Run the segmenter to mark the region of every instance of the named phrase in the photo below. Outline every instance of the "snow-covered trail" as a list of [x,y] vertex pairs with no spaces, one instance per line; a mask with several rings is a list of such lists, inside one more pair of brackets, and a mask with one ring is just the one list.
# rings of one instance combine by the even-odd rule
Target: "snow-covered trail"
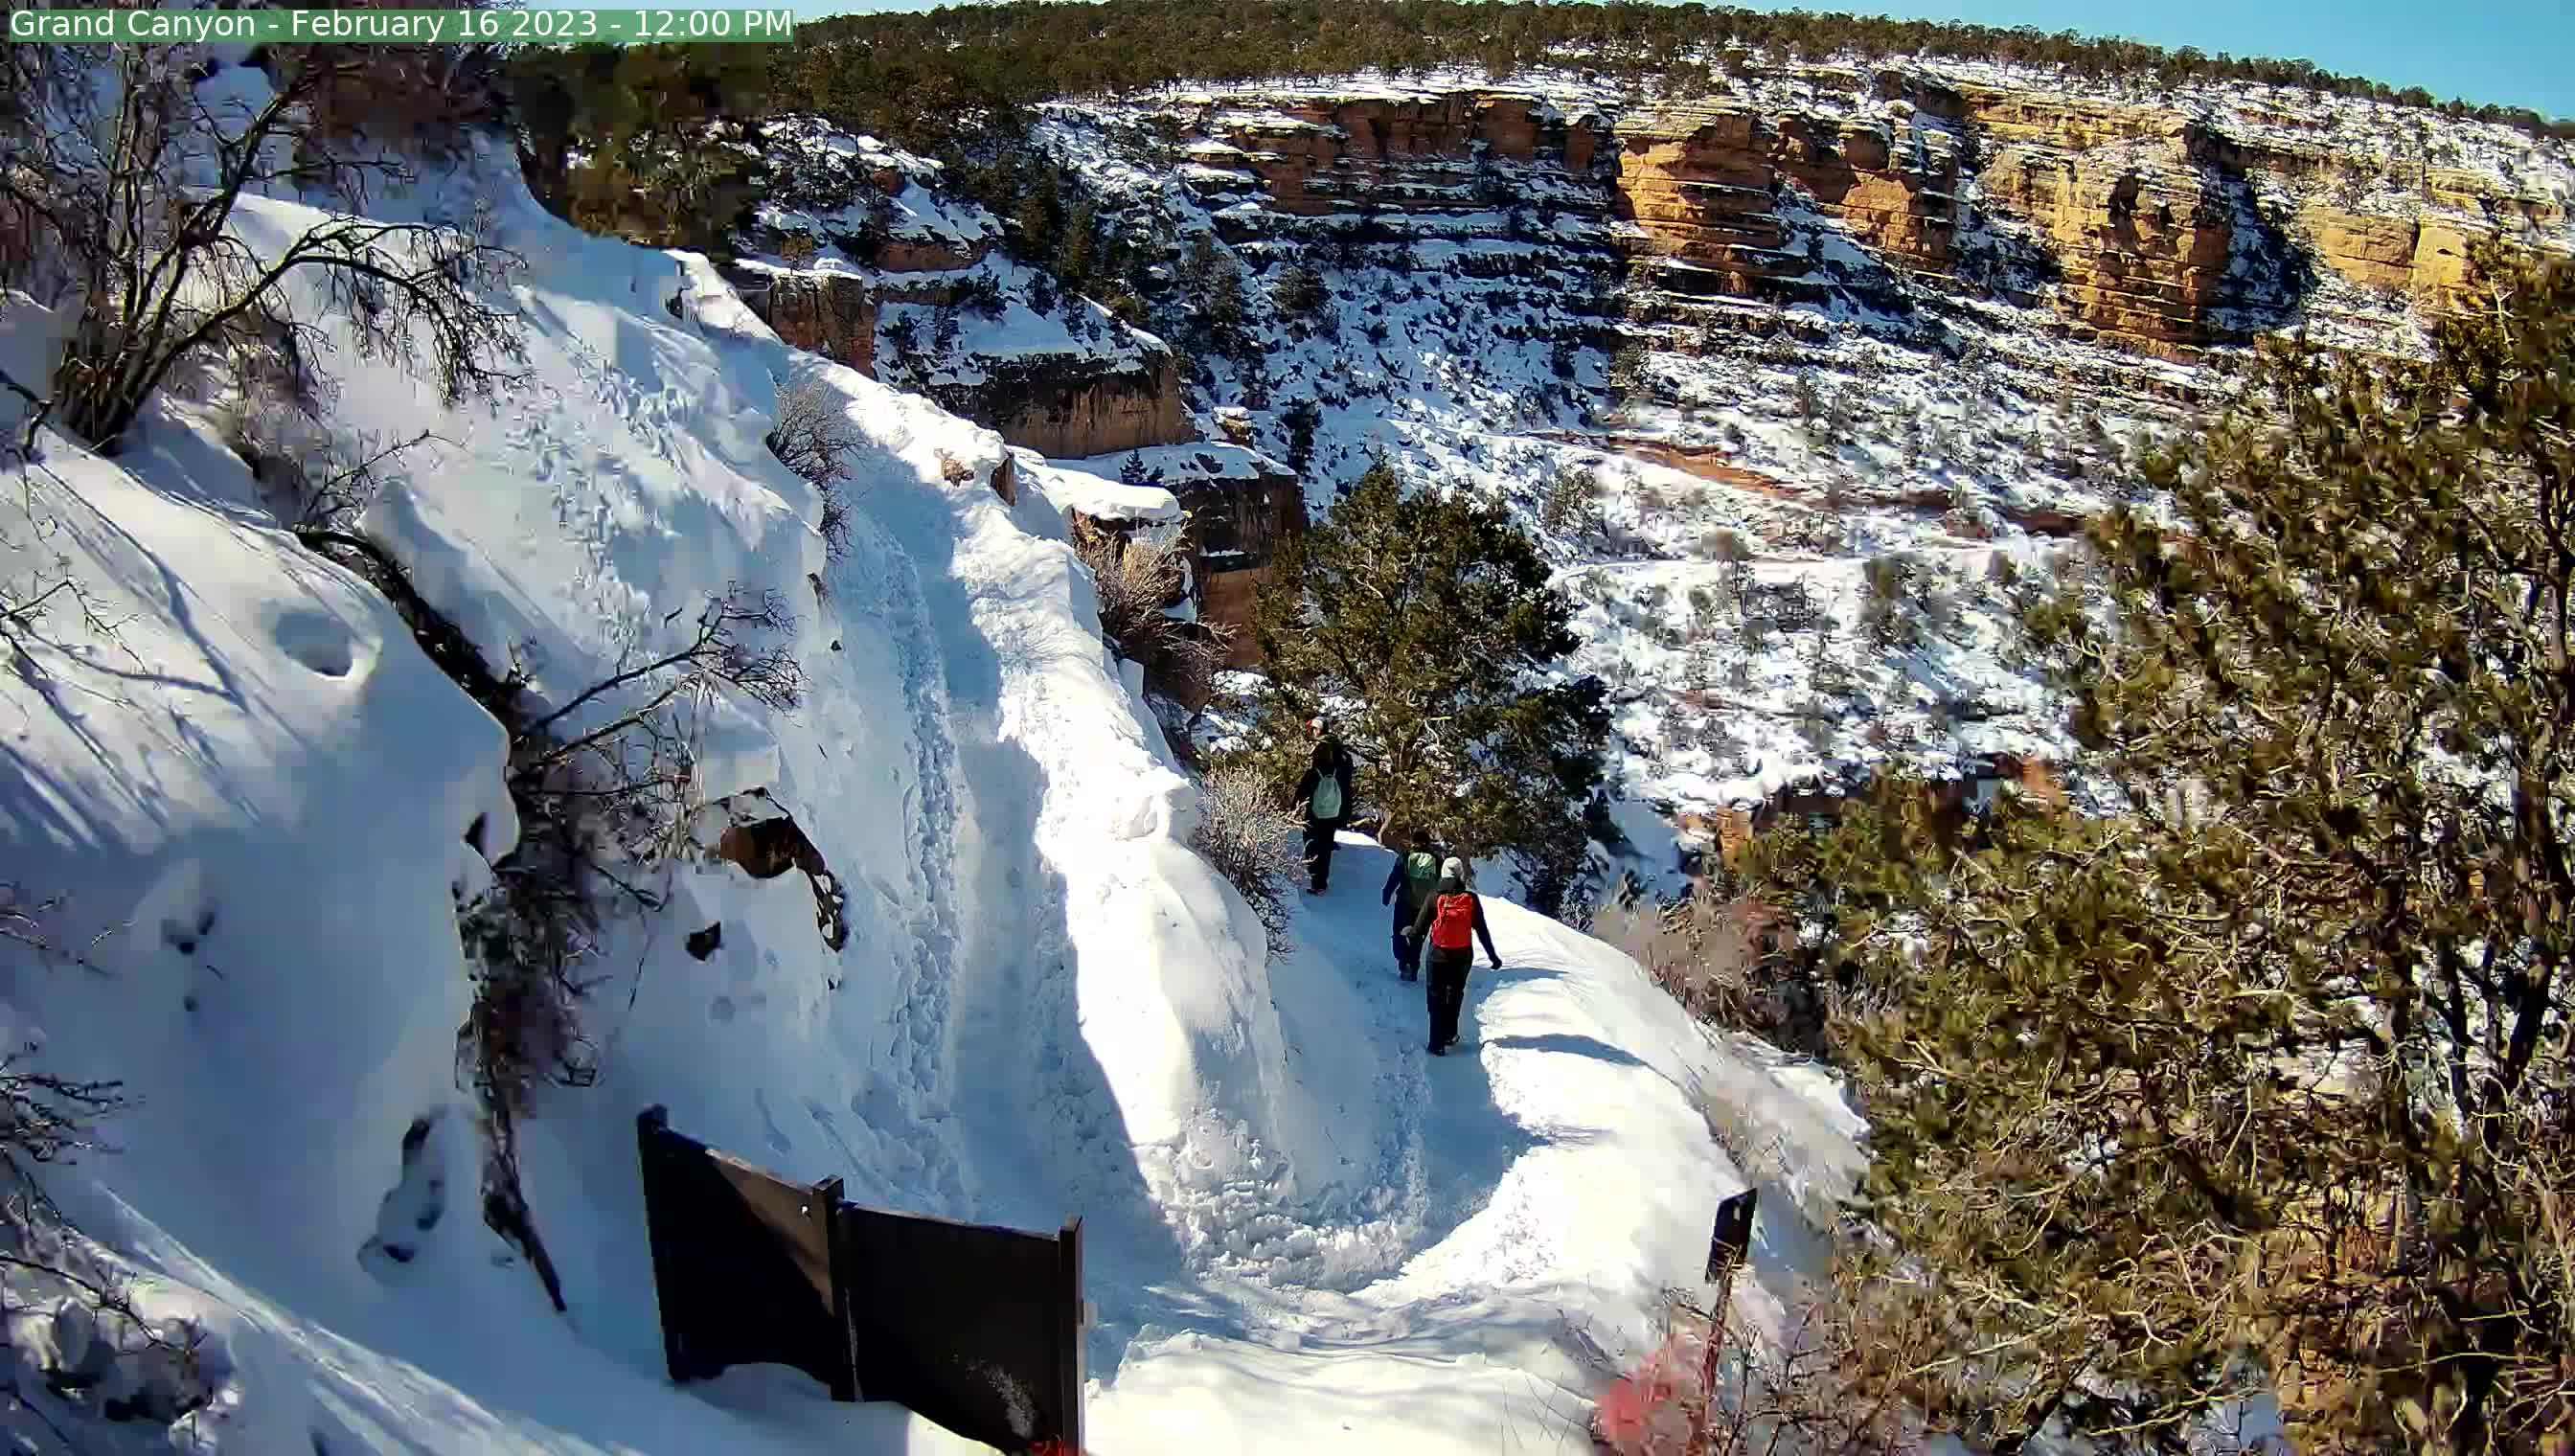
[[1365,1217],[1331,1217],[1332,1196],[1275,1211],[1255,1227],[1288,1258],[1219,1260],[1203,1279],[1226,1317],[1149,1321],[1093,1407],[1093,1445],[1105,1454],[1205,1448],[1259,1452],[1367,1447],[1427,1452],[1585,1451],[1585,1396],[1622,1356],[1639,1348],[1659,1289],[1693,1281],[1715,1202],[1743,1185],[1696,1120],[1697,1093],[1714,1071],[1714,1049],[1624,955],[1491,895],[1485,901],[1503,969],[1476,962],[1461,1020],[1461,1048],[1440,1059],[1426,1055],[1423,986],[1396,977],[1380,888],[1392,856],[1366,839],[1344,834],[1327,894],[1303,898],[1296,921],[1299,951],[1273,974],[1283,1030],[1324,1086],[1342,1132],[1365,1126],[1369,1144],[1339,1149]]

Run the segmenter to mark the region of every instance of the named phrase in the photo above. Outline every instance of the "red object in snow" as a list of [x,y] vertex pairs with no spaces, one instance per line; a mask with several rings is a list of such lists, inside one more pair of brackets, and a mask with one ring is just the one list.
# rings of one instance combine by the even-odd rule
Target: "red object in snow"
[[1684,1456],[1691,1437],[1691,1417],[1698,1401],[1697,1354],[1701,1341],[1676,1331],[1644,1362],[1613,1385],[1596,1403],[1590,1426],[1594,1445],[1619,1456]]

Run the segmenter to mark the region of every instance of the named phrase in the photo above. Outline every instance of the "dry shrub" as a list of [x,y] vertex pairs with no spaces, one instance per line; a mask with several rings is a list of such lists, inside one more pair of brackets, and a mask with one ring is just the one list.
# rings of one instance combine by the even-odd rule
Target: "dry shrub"
[[[468,686],[512,730],[509,786],[522,828],[517,848],[494,865],[491,892],[460,909],[459,928],[475,977],[475,997],[457,1046],[458,1081],[474,1089],[485,1115],[484,1218],[527,1256],[558,1310],[566,1308],[558,1274],[536,1226],[518,1174],[516,1130],[546,1086],[587,1086],[598,1076],[598,1049],[583,1027],[583,1004],[601,976],[595,968],[608,910],[660,911],[666,898],[636,881],[669,859],[685,837],[688,813],[697,805],[688,705],[721,686],[782,713],[801,704],[803,681],[790,646],[780,642],[795,622],[777,593],[734,588],[705,602],[689,637],[664,654],[606,678],[533,720],[521,699],[523,677]],[[607,722],[573,734],[578,713],[606,704]]]
[[[685,841],[687,817],[695,807],[693,705],[726,690],[781,713],[800,706],[804,686],[790,638],[796,622],[779,593],[734,587],[705,600],[692,624],[676,609],[662,624],[679,630],[661,653],[630,665],[541,712],[529,699],[530,676],[522,665],[497,675],[464,633],[418,594],[401,563],[363,535],[306,526],[296,533],[306,547],[355,571],[391,601],[425,655],[509,730],[508,785],[521,829],[516,847],[495,860],[490,890],[459,906],[458,927],[474,980],[474,1000],[456,1048],[458,1082],[477,1094],[484,1138],[483,1211],[486,1224],[522,1249],[559,1311],[566,1307],[559,1280],[520,1184],[515,1131],[548,1086],[585,1086],[597,1077],[598,1051],[583,1027],[583,1004],[600,977],[596,964],[605,916],[612,911],[658,912],[664,898],[643,881]],[[479,818],[467,841],[490,855]]]
[[[0,1045],[0,1313],[8,1316],[6,1344],[12,1371],[0,1409],[0,1437],[14,1450],[110,1450],[108,1426],[171,1425],[208,1404],[224,1369],[219,1352],[204,1352],[206,1330],[193,1319],[156,1317],[147,1313],[117,1262],[73,1224],[43,1185],[43,1170],[75,1163],[87,1154],[115,1150],[105,1127],[131,1106],[119,1080],[74,1078],[37,1068],[44,1041],[25,1027],[0,1027],[8,1040]],[[65,944],[55,922],[64,896],[32,897],[15,883],[0,881],[0,969],[78,969],[96,977],[108,974],[88,953],[124,925],[110,926],[82,945]]]
[[1177,552],[1151,542],[1140,541],[1078,522],[1073,533],[1075,549],[1094,579],[1103,631],[1121,655],[1135,661],[1146,661],[1156,640],[1174,621],[1165,610],[1181,598],[1186,580],[1184,565]]
[[848,415],[844,399],[811,373],[781,386],[778,419],[764,441],[776,459],[817,488],[821,505],[817,527],[833,560],[848,551],[852,504],[846,486],[850,464],[865,442]]
[[0,1234],[20,1239],[36,1228],[57,1223],[60,1217],[37,1178],[38,1167],[74,1161],[80,1154],[99,1149],[101,1124],[126,1109],[121,1081],[73,1079],[25,1066],[28,1051],[14,1047],[0,1053]]
[[1846,1281],[1827,1286],[1788,1314],[1776,1341],[1747,1327],[1738,1313],[1730,1317],[1718,1341],[1715,1408],[1704,1411],[1709,1312],[1675,1290],[1666,1299],[1666,1334],[1655,1350],[1600,1397],[1592,1422],[1595,1448],[1620,1456],[1888,1456],[1923,1449],[1924,1427],[1890,1388],[1868,1386],[1859,1378],[1866,1359],[1910,1359],[1920,1345],[1876,1346],[1895,1331],[1879,1327],[1849,1303]]
[[1791,931],[1782,912],[1752,893],[1723,897],[1702,891],[1674,904],[1604,904],[1594,914],[1594,933],[1631,956],[1697,1019],[1753,1033],[1785,1048],[1819,1054],[1825,1049],[1826,997],[1808,981],[1786,950]]
[[[209,359],[282,347],[307,357],[324,345],[324,326],[361,356],[387,360],[436,383],[449,405],[524,383],[523,325],[505,292],[522,260],[484,239],[489,211],[444,221],[393,222],[326,212],[274,251],[254,248],[229,222],[236,198],[273,193],[363,198],[371,187],[417,184],[418,169],[392,149],[347,143],[317,112],[326,98],[369,83],[357,52],[291,47],[263,58],[274,98],[256,109],[208,103],[193,47],[127,47],[102,56],[80,77],[54,76],[48,104],[0,129],[0,171],[21,207],[11,219],[34,227],[27,256],[58,259],[88,301],[51,381],[52,421],[87,443],[110,452],[162,387]],[[199,186],[194,160],[222,157],[222,186]]]
[[1301,854],[1301,821],[1283,808],[1258,764],[1240,759],[1219,763],[1201,784],[1201,818],[1189,837],[1192,846],[1245,895],[1262,921],[1271,953],[1283,956],[1290,947],[1288,929],[1292,887],[1304,872]]
[[[338,143],[362,136],[379,143],[412,148],[432,158],[452,159],[467,154],[472,129],[497,123],[507,115],[510,102],[497,44],[313,47],[346,55],[350,65],[318,91],[314,121],[320,134]],[[375,5],[357,5],[344,8],[386,8]]]
[[[503,123],[509,118],[512,98],[504,71],[506,47],[496,43],[432,45],[317,45],[307,48],[342,64],[317,91],[312,110],[316,133],[339,144],[362,136],[380,144],[409,145],[433,157],[456,157],[469,150],[471,129]],[[405,0],[349,0],[341,9],[400,10]],[[455,9],[484,12],[496,8],[491,0],[461,0]]]
[[1221,669],[1231,637],[1228,631],[1174,617],[1167,609],[1186,598],[1187,569],[1179,544],[1138,540],[1077,522],[1073,533],[1074,547],[1094,578],[1104,636],[1122,658],[1143,665],[1150,686],[1166,696],[1193,707],[1206,703],[1212,694],[1214,674]]
[[780,386],[778,418],[764,441],[774,456],[798,476],[818,486],[845,476],[851,459],[865,442],[848,417],[845,401],[819,377],[808,373]]
[[399,441],[361,431],[344,437],[330,432],[313,419],[273,399],[243,395],[227,402],[218,415],[218,426],[225,443],[249,468],[273,512],[290,530],[353,531],[398,473],[399,457],[434,438],[426,429]]

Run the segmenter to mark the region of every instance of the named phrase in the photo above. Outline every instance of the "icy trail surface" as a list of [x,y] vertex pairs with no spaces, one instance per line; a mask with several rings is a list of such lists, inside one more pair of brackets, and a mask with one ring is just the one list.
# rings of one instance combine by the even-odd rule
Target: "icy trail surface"
[[[1742,1181],[1710,1139],[1698,1095],[1718,1083],[1773,1101],[1816,1147],[1847,1149],[1856,1123],[1797,1107],[1806,1093],[1710,1042],[1623,955],[1509,904],[1490,902],[1505,969],[1472,982],[1465,1053],[1425,1058],[1420,988],[1393,979],[1377,848],[1345,843],[1330,894],[1305,902],[1292,955],[1271,961],[1250,908],[1187,847],[1197,793],[1098,635],[1096,603],[1056,504],[1126,489],[1009,453],[989,431],[779,344],[700,259],[586,238],[540,211],[500,149],[383,211],[434,218],[497,199],[503,240],[530,260],[513,301],[529,322],[528,381],[491,404],[448,409],[416,382],[345,347],[329,357],[336,430],[380,445],[430,430],[358,522],[501,671],[516,662],[548,705],[662,652],[711,597],[775,592],[806,693],[792,712],[722,693],[692,698],[679,719],[700,796],[792,812],[846,896],[847,946],[825,945],[803,875],[758,880],[704,852],[632,866],[660,911],[614,910],[586,970],[590,1085],[547,1089],[520,1131],[525,1190],[561,1278],[567,1313],[480,1217],[480,1132],[454,1063],[472,980],[457,921],[517,839],[498,725],[430,666],[381,597],[280,529],[279,505],[225,445],[220,407],[167,402],[113,461],[54,437],[0,480],[0,574],[76,573],[114,633],[56,614],[0,672],[0,878],[83,963],[0,941],[8,1043],[46,1072],[125,1082],[106,1150],[56,1171],[54,1192],[132,1277],[147,1315],[204,1323],[185,1416],[125,1423],[138,1449],[274,1452],[940,1451],[968,1448],[896,1409],[833,1406],[805,1379],[762,1368],[675,1390],[665,1378],[635,1164],[633,1117],[658,1102],[684,1131],[799,1179],[840,1175],[864,1202],[1043,1229],[1079,1213],[1088,1226],[1094,1450],[1576,1450],[1587,1398],[1655,1339],[1658,1290],[1694,1279],[1714,1205]],[[864,440],[848,486],[856,528],[836,559],[812,528],[819,502],[761,443],[793,377],[831,389]],[[108,1357],[61,1335],[44,1291],[13,1287],[12,1380]],[[19,298],[0,311],[0,366],[44,379],[64,321]],[[244,238],[275,250],[318,215],[272,200],[245,206]],[[173,1380],[129,1348],[116,1380]],[[612,696],[565,725],[606,725],[625,707]],[[723,935],[704,960],[685,941],[712,923]]]

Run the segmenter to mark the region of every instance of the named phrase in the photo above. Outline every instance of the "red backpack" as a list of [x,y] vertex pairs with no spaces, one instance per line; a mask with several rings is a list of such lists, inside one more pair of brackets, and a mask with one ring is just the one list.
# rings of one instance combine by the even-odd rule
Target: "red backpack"
[[1475,911],[1475,899],[1471,893],[1457,892],[1438,895],[1430,934],[1430,943],[1435,948],[1445,950],[1468,950],[1471,945],[1471,933]]

